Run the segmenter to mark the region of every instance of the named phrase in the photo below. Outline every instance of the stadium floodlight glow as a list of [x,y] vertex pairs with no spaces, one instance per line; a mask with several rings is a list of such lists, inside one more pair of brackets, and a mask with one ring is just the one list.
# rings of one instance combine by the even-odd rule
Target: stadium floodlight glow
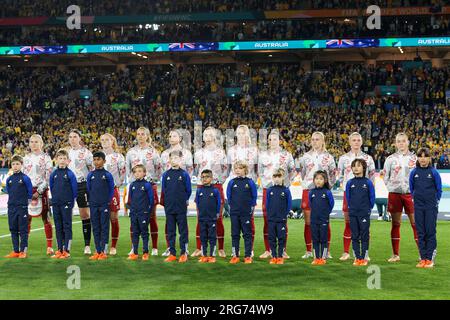
[[151,29],[151,25],[150,24],[146,24],[145,27],[145,29]]
[[131,54],[136,55],[136,52],[131,52]]
[[141,23],[139,26],[139,29],[142,29],[143,27],[143,25]]
[[153,28],[155,31],[159,30],[159,25],[157,24],[153,24]]
[[142,56],[144,59],[148,59],[148,56],[144,56],[146,55]]

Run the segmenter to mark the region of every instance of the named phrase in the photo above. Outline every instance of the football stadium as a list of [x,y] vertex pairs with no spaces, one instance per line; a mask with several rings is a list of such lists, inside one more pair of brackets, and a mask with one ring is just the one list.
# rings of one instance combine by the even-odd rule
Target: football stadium
[[98,0],[2,0],[0,11],[0,300],[344,300],[446,300],[450,298],[450,106],[450,1],[444,0],[244,0]]

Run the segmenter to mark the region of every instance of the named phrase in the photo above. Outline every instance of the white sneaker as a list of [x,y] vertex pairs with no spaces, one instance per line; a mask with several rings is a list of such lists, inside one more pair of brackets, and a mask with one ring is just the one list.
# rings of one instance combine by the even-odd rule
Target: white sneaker
[[151,256],[158,256],[158,249],[154,248],[153,247],[151,254]]
[[86,255],[91,255],[91,251],[90,246],[85,246],[84,253]]
[[333,258],[330,253],[331,252],[328,252],[327,257],[327,259],[332,259]]
[[201,256],[202,252],[201,250],[197,249],[191,254],[191,257],[197,257]]
[[282,257],[284,259],[290,259],[290,257],[284,250]]
[[226,257],[226,254],[224,250],[222,249],[223,250],[219,250],[218,253],[219,257],[224,258]]
[[163,254],[162,252],[162,256],[168,257],[170,254],[170,250],[168,247],[164,252]]
[[267,258],[271,257],[271,253],[268,251],[266,251],[258,257],[261,259],[267,259]]
[[113,256],[117,254],[117,252],[116,248],[112,247],[110,249],[109,255],[112,255]]
[[383,216],[378,216],[377,220],[380,221],[384,220],[383,219]]
[[397,262],[401,261],[400,260],[400,257],[397,255],[393,255],[392,257],[388,259],[388,262],[392,263]]
[[302,257],[302,259],[306,259],[311,258],[313,257],[313,253],[310,251],[306,251],[306,252]]
[[54,255],[54,251],[52,247],[47,247],[46,254],[49,255]]
[[131,255],[134,254],[134,251],[132,247],[130,251],[128,254],[129,257]]
[[254,251],[252,250],[251,254],[251,258],[254,258]]
[[350,254],[345,252],[344,252],[340,258],[338,259],[341,261],[345,261],[349,259],[350,258]]

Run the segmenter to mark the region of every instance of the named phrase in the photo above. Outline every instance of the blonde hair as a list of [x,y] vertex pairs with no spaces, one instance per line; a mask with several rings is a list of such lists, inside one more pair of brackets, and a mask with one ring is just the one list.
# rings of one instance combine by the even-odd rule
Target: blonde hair
[[144,127],[139,127],[136,131],[136,132],[140,131],[144,131],[145,135],[146,133],[147,138],[147,142],[151,145],[152,143],[152,139],[150,134],[150,130],[148,128]]
[[39,140],[40,144],[41,151],[43,149],[44,145],[43,139],[41,135],[37,134],[32,134],[29,139],[30,141],[33,138],[35,138]]
[[237,131],[242,128],[243,130],[244,128],[245,134],[246,135],[248,139],[247,143],[250,145],[251,143],[250,129],[249,128],[247,125],[239,125],[236,129],[236,137],[237,135]]
[[321,137],[322,139],[323,144],[322,145],[322,151],[327,151],[326,147],[325,136],[323,132],[317,131],[312,133],[311,138],[315,135],[317,135]]
[[283,178],[285,175],[285,170],[282,168],[278,168],[274,170],[272,176],[279,175],[281,175]]
[[234,168],[240,168],[244,170],[245,175],[247,175],[249,171],[249,168],[247,162],[243,160],[238,160],[234,162]]
[[362,140],[362,138],[361,134],[357,132],[354,132],[349,135],[349,140],[354,136],[359,136]]
[[112,147],[115,152],[118,152],[118,147],[117,140],[112,134],[108,133],[104,133],[104,134],[100,136],[100,140],[103,137],[109,137],[112,141]]
[[401,133],[397,133],[395,137],[395,141],[396,140],[400,137],[402,136],[407,138],[406,139],[409,141],[409,139],[408,135],[404,132],[399,132]]

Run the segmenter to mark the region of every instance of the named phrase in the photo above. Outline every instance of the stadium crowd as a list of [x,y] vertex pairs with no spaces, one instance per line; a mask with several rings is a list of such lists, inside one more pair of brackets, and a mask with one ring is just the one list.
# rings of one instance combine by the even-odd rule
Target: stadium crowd
[[[377,5],[381,7],[398,7],[421,6],[429,6],[437,11],[439,7],[449,4],[449,0],[351,0],[347,1],[329,0],[309,0],[305,1],[295,0],[178,0],[139,1],[131,0],[104,0],[100,1],[90,0],[77,0],[76,4],[80,6],[83,15],[115,15],[148,14],[155,13],[159,14],[170,13],[213,12],[231,12],[249,10],[280,10],[311,9],[358,8],[366,8],[370,5]],[[75,3],[71,0],[59,0],[56,6],[54,1],[48,0],[32,1],[34,0],[3,0],[0,9],[0,17],[56,16],[62,16],[66,15],[66,8]]]
[[80,43],[146,43],[150,42],[235,41],[260,40],[326,39],[345,38],[395,37],[440,36],[450,34],[449,16],[433,16],[412,16],[382,17],[381,24],[383,28],[371,30],[367,28],[365,20],[361,17],[350,20],[338,19],[288,20],[267,20],[241,23],[233,22],[193,23],[172,23],[157,25],[152,24],[128,25],[123,26],[119,25],[86,25],[80,29],[70,30],[63,26],[51,26],[8,28],[0,28],[0,44],[11,45],[60,45]]
[[[52,157],[60,147],[67,145],[67,135],[71,128],[81,129],[86,145],[93,150],[99,148],[99,135],[107,131],[115,135],[123,153],[134,144],[135,129],[143,125],[150,128],[155,144],[160,151],[167,147],[169,130],[173,128],[186,128],[193,134],[194,119],[202,121],[203,128],[211,125],[224,131],[246,123],[255,130],[277,128],[281,130],[284,146],[297,158],[310,148],[310,134],[317,130],[325,132],[328,149],[336,158],[348,150],[347,137],[350,132],[359,131],[364,139],[364,150],[373,155],[377,168],[381,168],[387,155],[394,152],[394,135],[402,130],[408,133],[413,151],[425,145],[432,149],[434,160],[441,166],[448,167],[450,109],[445,105],[445,91],[449,89],[450,68],[439,69],[427,68],[403,70],[397,66],[387,65],[374,68],[356,64],[333,64],[321,72],[307,73],[297,64],[273,64],[245,64],[238,70],[236,65],[130,66],[123,71],[115,72],[97,67],[60,70],[56,68],[4,68],[0,73],[0,167],[8,167],[12,153],[26,153],[28,137],[34,132],[44,136],[45,149]],[[378,96],[372,93],[376,85],[400,85],[404,96]],[[418,105],[416,90],[423,88],[423,106]],[[86,96],[80,95],[80,89],[93,90]],[[127,110],[114,110],[116,105],[129,106]]]

